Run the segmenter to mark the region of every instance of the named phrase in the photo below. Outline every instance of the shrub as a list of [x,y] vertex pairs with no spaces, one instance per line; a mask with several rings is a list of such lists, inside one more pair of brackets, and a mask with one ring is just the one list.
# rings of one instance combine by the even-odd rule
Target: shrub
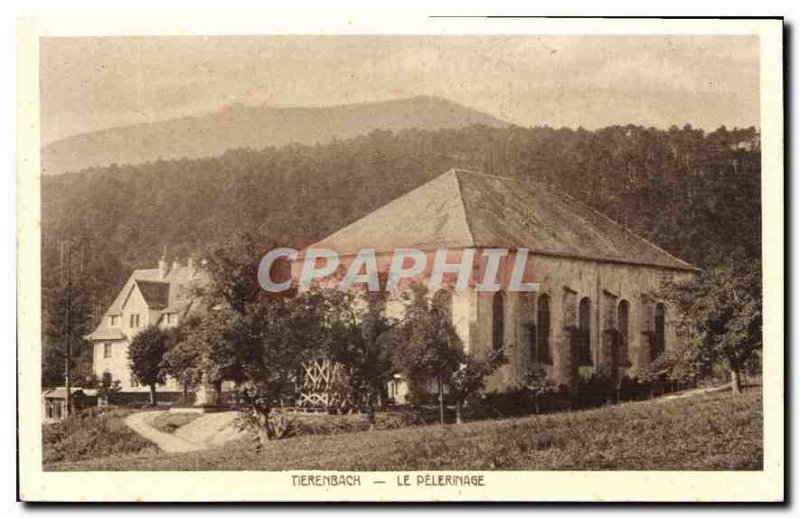
[[616,398],[616,386],[612,379],[607,376],[597,373],[592,373],[590,376],[581,378],[578,383],[577,396],[575,399],[575,405],[580,408],[586,408],[600,406],[609,402],[613,402]]
[[632,378],[628,376],[624,376],[618,385],[617,396],[617,401],[631,401],[649,399],[651,392],[651,385],[649,381],[643,381],[636,377]]
[[531,393],[533,400],[534,410],[537,414],[541,411],[544,400],[556,393],[556,381],[548,377],[547,372],[542,366],[537,365],[529,369],[525,377],[525,388]]
[[132,454],[154,449],[154,445],[131,430],[123,422],[124,418],[133,413],[131,410],[114,407],[86,409],[60,422],[43,426],[43,463],[94,459],[122,454]]
[[121,389],[121,384],[119,380],[113,380],[112,375],[108,372],[104,372],[101,379],[97,385],[97,394],[98,400],[107,405],[115,404],[117,401],[117,397]]
[[267,418],[267,424],[271,438],[277,440],[290,437],[296,434],[297,429],[294,423],[294,418],[286,413],[284,412],[272,411]]

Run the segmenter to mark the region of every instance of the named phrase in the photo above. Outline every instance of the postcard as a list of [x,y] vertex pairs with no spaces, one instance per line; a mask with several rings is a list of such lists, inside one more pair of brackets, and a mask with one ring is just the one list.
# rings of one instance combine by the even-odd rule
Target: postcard
[[257,16],[237,19],[27,18],[18,24],[18,331],[19,499],[26,501],[283,501],[778,502],[784,500],[783,23],[781,19],[598,19],[398,17],[343,16],[323,20]]

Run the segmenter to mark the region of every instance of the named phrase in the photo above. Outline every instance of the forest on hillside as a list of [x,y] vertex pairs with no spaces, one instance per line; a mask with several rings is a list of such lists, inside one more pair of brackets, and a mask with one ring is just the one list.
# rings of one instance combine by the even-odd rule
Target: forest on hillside
[[63,341],[64,260],[60,243],[72,241],[74,333],[76,344],[90,328],[134,268],[153,267],[166,245],[169,255],[183,260],[209,246],[223,243],[238,231],[263,237],[265,245],[277,243],[300,248],[321,238],[453,167],[551,184],[600,211],[673,254],[703,269],[733,255],[757,259],[761,248],[760,140],[756,128],[730,130],[723,127],[709,133],[689,126],[660,129],[628,125],[594,130],[541,127],[493,127],[474,125],[463,129],[435,130],[374,131],[363,136],[316,146],[292,145],[276,148],[230,150],[220,156],[198,159],[160,160],[140,165],[116,165],[42,179],[42,265],[45,357],[59,354],[57,345]]

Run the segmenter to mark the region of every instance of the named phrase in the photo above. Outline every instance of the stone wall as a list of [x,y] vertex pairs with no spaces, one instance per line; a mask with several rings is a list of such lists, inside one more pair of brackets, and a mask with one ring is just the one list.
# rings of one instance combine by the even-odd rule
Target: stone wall
[[[692,272],[564,258],[536,256],[535,270],[540,287],[538,293],[505,293],[505,343],[509,364],[499,370],[489,381],[486,389],[502,391],[522,384],[527,370],[533,363],[528,347],[528,328],[536,318],[536,301],[541,294],[548,293],[550,301],[550,346],[552,365],[544,365],[558,384],[573,385],[576,366],[571,353],[571,336],[578,331],[580,301],[587,297],[591,303],[590,326],[590,339],[592,366],[579,366],[578,371],[583,375],[598,372],[611,376],[626,374],[633,376],[648,369],[650,360],[650,338],[654,331],[654,307],[661,302],[654,297],[664,281],[686,280],[692,276]],[[469,347],[474,351],[489,353],[492,341],[493,310],[492,293],[474,294],[477,305],[476,319],[470,325]],[[621,301],[628,301],[628,357],[614,360],[612,347],[619,339],[618,307]],[[678,339],[670,319],[670,306],[666,305],[665,345],[666,349],[672,348]],[[612,372],[616,363],[618,372]]]

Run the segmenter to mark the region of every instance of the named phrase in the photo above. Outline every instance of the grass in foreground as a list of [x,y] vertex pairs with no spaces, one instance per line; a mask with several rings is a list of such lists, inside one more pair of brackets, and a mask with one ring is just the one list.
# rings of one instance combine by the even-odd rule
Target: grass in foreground
[[142,410],[109,407],[88,409],[57,423],[43,425],[43,461],[45,465],[55,462],[74,461],[146,452],[157,452],[155,445],[134,432],[124,424],[125,417]]
[[280,470],[303,469],[341,470],[716,470],[760,470],[763,462],[761,394],[759,390],[738,397],[726,392],[672,400],[654,400],[579,412],[470,423],[460,426],[421,426],[392,430],[325,436],[303,436],[269,443],[262,454],[256,454],[248,441],[239,441],[211,450],[178,454],[143,454],[110,460],[102,459],[85,462],[51,464],[44,468],[54,470]]

